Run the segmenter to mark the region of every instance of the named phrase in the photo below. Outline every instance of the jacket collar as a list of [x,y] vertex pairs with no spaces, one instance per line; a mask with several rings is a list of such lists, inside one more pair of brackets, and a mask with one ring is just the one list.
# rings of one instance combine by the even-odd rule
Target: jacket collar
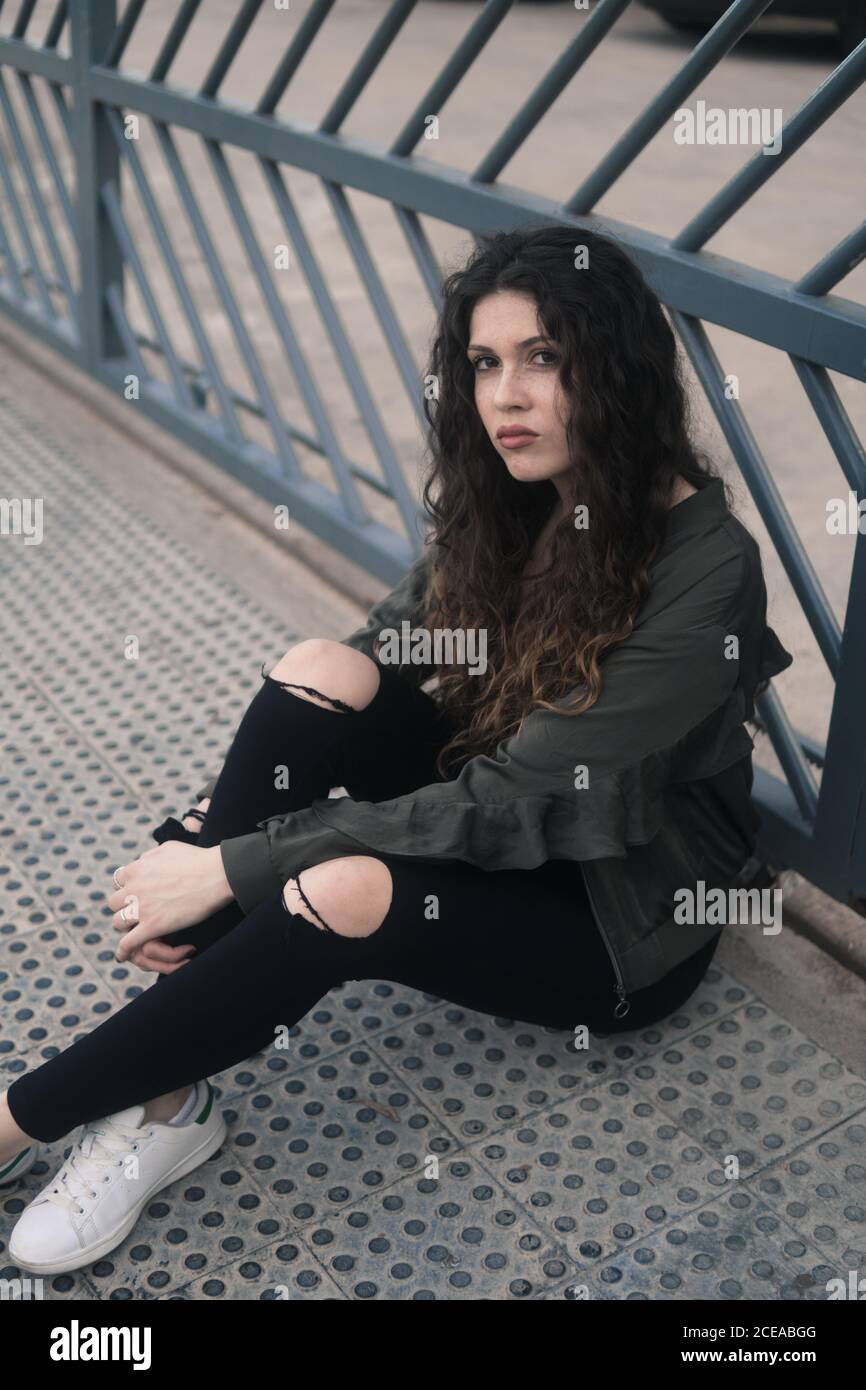
[[669,509],[666,522],[665,541],[690,535],[698,535],[710,530],[731,514],[728,507],[723,482],[720,478],[714,478],[701,489]]

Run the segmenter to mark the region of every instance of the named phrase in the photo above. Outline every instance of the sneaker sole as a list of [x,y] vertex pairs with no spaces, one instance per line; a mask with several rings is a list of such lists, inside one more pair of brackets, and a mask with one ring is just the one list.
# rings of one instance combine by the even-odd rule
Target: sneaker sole
[[142,1196],[137,1204],[117,1227],[92,1246],[62,1260],[45,1263],[27,1259],[15,1249],[14,1230],[7,1246],[9,1257],[19,1267],[38,1274],[55,1274],[66,1273],[89,1265],[108,1254],[118,1246],[134,1228],[146,1204],[157,1193],[194,1170],[215,1153],[226,1140],[228,1131],[224,1118],[220,1113],[216,1130],[204,1140],[198,1148],[180,1160],[173,1170],[163,1176]]

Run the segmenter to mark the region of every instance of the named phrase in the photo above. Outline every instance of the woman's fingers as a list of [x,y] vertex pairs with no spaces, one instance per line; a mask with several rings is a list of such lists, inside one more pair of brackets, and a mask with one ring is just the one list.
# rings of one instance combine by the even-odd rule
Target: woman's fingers
[[149,959],[171,963],[177,962],[182,960],[196,949],[192,943],[188,944],[173,946],[160,939],[153,939],[138,949]]
[[143,971],[164,974],[172,973],[189,962],[196,950],[195,946],[191,944],[174,947],[155,938],[133,951],[129,958],[135,966]]

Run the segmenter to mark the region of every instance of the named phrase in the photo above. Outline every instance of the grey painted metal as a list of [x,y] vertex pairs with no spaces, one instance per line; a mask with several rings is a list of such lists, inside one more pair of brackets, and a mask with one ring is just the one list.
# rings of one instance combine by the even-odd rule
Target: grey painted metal
[[110,134],[107,111],[93,91],[94,64],[106,50],[116,26],[116,0],[103,0],[97,5],[73,5],[70,14],[72,56],[71,69],[73,91],[72,136],[77,197],[80,286],[77,320],[84,364],[93,372],[100,364],[123,357],[123,346],[106,303],[106,291],[114,285],[119,303],[124,301],[124,259],[99,190],[119,183],[120,166],[118,154]]
[[[133,371],[142,383],[139,408],[270,501],[290,503],[295,519],[391,584],[400,578],[420,549],[424,520],[388,434],[383,415],[289,193],[284,171],[301,170],[319,177],[419,423],[424,419],[418,369],[394,304],[347,196],[349,188],[389,204],[435,310],[443,276],[421,220],[426,214],[474,234],[543,220],[610,233],[623,243],[669,311],[837,685],[826,749],[792,727],[774,690],[760,697],[756,716],[778,755],[785,781],[756,768],[755,795],[763,816],[761,850],[775,862],[791,864],[828,891],[866,911],[866,758],[862,715],[866,698],[866,538],[858,535],[844,630],[838,624],[737,400],[731,399],[704,326],[711,322],[787,353],[851,490],[866,493],[866,454],[828,374],[866,380],[866,307],[828,293],[866,254],[866,222],[854,229],[794,283],[701,250],[709,239],[866,80],[866,41],[853,50],[783,126],[781,152],[769,159],[759,150],[672,241],[592,213],[598,201],[770,4],[770,0],[736,0],[569,199],[556,203],[495,181],[627,7],[630,0],[600,0],[470,174],[415,156],[429,116],[438,113],[506,18],[514,0],[486,0],[387,150],[342,134],[341,128],[415,8],[416,0],[396,0],[387,7],[316,128],[283,118],[277,109],[306,54],[325,31],[334,0],[312,3],[249,111],[222,102],[219,91],[265,0],[241,0],[197,93],[173,88],[168,81],[174,61],[202,0],[182,0],[145,78],[118,70],[148,1],[128,0],[118,21],[116,0],[56,4],[42,44],[27,37],[35,6],[24,0],[8,37],[0,38],[0,65],[14,73],[31,129],[21,126],[0,71],[0,132],[29,194],[31,209],[23,207],[9,169],[0,160],[0,308],[116,391]],[[257,160],[381,469],[381,477],[345,454],[263,250],[226,156],[229,148]],[[313,424],[312,432],[283,417],[174,138],[181,131],[200,138],[238,238]],[[251,397],[223,373],[135,142],[123,138],[121,112],[149,119],[223,314],[254,387]],[[149,266],[122,200],[120,176],[124,168],[134,183],[157,249],[191,332],[196,361],[181,354],[160,311]],[[30,160],[27,136],[46,168],[79,264],[68,268]],[[33,94],[33,82],[45,83],[70,149],[55,151]],[[401,530],[373,518],[360,486],[393,501]],[[305,477],[298,452],[302,445],[327,462],[333,487]],[[150,323],[133,322],[123,293],[127,266]],[[265,424],[272,446],[256,443],[241,429],[241,411]],[[72,153],[75,193],[63,183],[64,155]],[[51,262],[43,265],[31,231],[38,225]],[[167,382],[147,365],[155,353],[166,367]],[[71,57],[56,51],[68,22]]]
[[866,80],[866,40],[863,40],[801,106],[783,126],[777,153],[769,157],[760,149],[702,211],[685,227],[671,244],[678,249],[698,250],[740,209],[838,108]]
[[748,29],[753,21],[769,7],[771,0],[735,0],[734,4],[697,45],[692,54],[669,82],[615,144],[602,161],[565,204],[567,210],[574,213],[588,213],[661,128]]

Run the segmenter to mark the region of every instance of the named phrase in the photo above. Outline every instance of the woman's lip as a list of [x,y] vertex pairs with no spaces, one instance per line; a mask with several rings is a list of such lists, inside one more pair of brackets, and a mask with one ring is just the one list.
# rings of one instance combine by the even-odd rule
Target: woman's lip
[[506,447],[512,448],[519,447],[532,443],[538,436],[534,434],[520,433],[505,434],[498,437],[498,442]]

